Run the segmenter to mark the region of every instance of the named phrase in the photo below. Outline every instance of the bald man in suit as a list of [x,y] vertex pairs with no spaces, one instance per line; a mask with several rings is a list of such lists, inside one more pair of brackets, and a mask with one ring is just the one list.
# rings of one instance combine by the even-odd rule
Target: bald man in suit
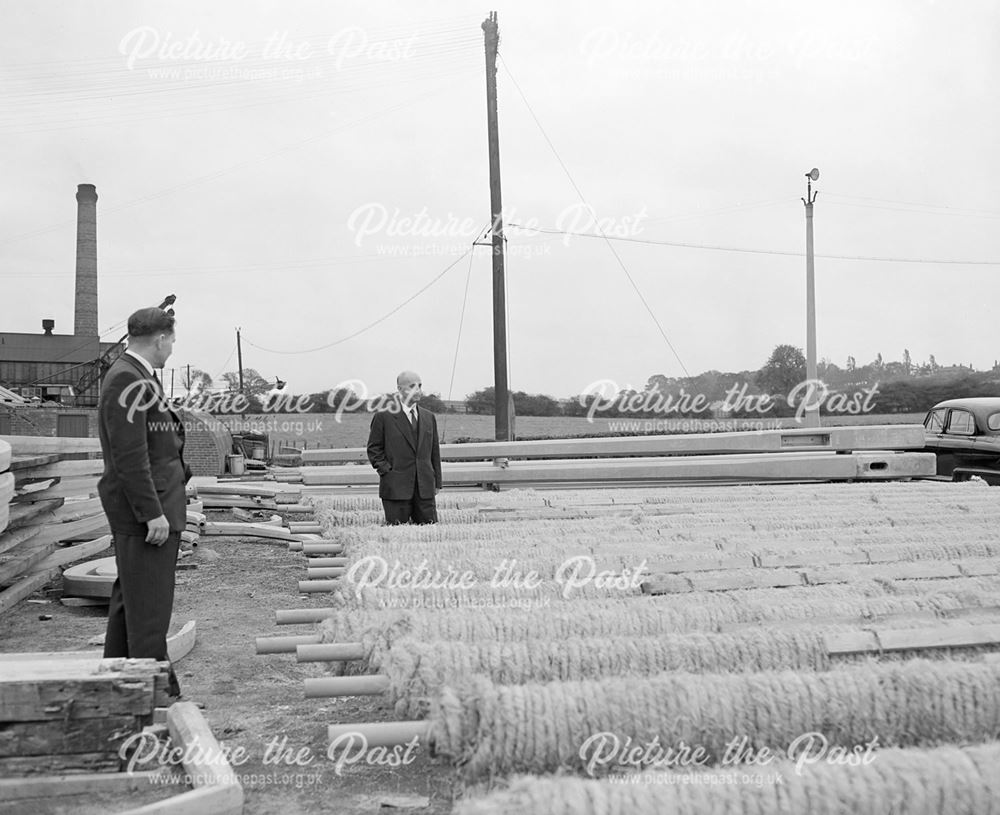
[[379,496],[382,500],[386,523],[390,525],[409,523],[425,524],[437,522],[435,497],[442,485],[442,476],[439,439],[435,414],[419,406],[422,395],[422,383],[418,374],[404,370],[397,378],[397,395],[385,410],[377,412],[372,420],[367,448],[368,459],[380,476]]
[[[102,383],[99,406],[99,431],[105,470],[98,484],[98,492],[113,535],[118,576],[112,590],[103,656],[168,660],[166,637],[171,618],[180,535],[186,525],[186,483],[192,474],[183,459],[184,428],[168,404],[154,370],[162,367],[174,348],[175,332],[173,315],[158,308],[147,308],[134,312],[128,320],[128,350],[111,366]],[[180,688],[172,668],[169,680],[169,695],[180,696]]]

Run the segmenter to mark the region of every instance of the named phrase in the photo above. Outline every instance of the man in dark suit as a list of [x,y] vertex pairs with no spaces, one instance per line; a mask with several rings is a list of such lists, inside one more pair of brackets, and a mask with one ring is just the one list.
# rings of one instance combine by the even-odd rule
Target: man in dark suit
[[[127,350],[110,368],[102,383],[99,407],[99,432],[105,467],[97,488],[113,535],[118,576],[110,600],[104,656],[168,660],[166,637],[172,611],[180,534],[186,527],[186,483],[191,474],[183,459],[184,428],[168,405],[154,369],[163,367],[175,342],[174,315],[159,308],[143,308],[129,317]],[[170,695],[181,694],[172,669],[170,675]]]
[[387,524],[417,523],[422,524],[437,522],[435,496],[442,486],[442,476],[439,439],[435,414],[418,406],[422,395],[422,385],[419,375],[406,370],[397,377],[397,396],[386,410],[377,412],[372,419],[367,451],[368,459],[380,476],[379,496],[382,500]]

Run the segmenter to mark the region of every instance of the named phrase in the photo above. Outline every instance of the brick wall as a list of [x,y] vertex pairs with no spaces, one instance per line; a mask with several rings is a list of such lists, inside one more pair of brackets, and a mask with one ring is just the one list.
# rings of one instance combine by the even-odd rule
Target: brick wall
[[228,427],[217,418],[205,413],[187,410],[180,412],[185,428],[186,436],[184,458],[195,476],[219,476],[225,473],[226,455],[232,452],[233,445],[232,436]]
[[56,437],[60,415],[71,417],[86,417],[89,437],[98,437],[97,413],[96,408],[78,408],[72,407],[58,408],[48,407],[16,408],[8,406],[0,406],[0,435],[12,435]]

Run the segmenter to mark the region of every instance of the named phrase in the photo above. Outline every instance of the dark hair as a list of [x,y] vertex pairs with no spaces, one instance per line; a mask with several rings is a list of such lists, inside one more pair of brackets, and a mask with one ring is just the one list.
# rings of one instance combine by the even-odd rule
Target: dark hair
[[130,337],[138,337],[149,336],[160,333],[173,333],[175,320],[173,313],[169,313],[158,307],[150,307],[137,310],[128,318],[128,333]]

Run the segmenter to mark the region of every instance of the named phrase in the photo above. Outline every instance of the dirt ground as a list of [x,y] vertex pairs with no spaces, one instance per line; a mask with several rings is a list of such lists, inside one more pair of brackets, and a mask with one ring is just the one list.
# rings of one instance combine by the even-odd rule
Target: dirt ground
[[[171,633],[193,618],[197,625],[197,644],[177,667],[184,695],[203,706],[206,719],[224,748],[244,750],[245,761],[235,768],[244,784],[246,815],[321,813],[421,812],[430,815],[449,812],[457,786],[453,770],[418,748],[408,766],[379,766],[378,757],[339,766],[326,755],[326,725],[337,723],[392,720],[396,718],[374,698],[304,699],[303,679],[327,672],[323,663],[299,665],[293,655],[256,656],[254,638],[260,635],[311,633],[312,626],[276,626],[274,609],[325,606],[324,595],[303,596],[297,592],[297,581],[306,577],[302,556],[288,551],[285,544],[229,537],[203,537],[191,556],[181,561],[194,567],[177,571],[177,588]],[[30,598],[49,602],[22,602],[0,619],[0,648],[3,652],[86,650],[88,640],[104,631],[107,606],[77,608],[60,605],[61,588],[57,582]],[[286,746],[286,754],[300,754],[303,764],[264,760],[269,744]],[[115,808],[103,802],[99,811],[110,812],[146,802],[132,798]],[[50,812],[83,810],[54,801],[44,808]],[[210,519],[227,520],[228,513],[211,513]],[[393,809],[383,806],[383,799],[395,798]],[[23,811],[39,814],[41,806]]]

